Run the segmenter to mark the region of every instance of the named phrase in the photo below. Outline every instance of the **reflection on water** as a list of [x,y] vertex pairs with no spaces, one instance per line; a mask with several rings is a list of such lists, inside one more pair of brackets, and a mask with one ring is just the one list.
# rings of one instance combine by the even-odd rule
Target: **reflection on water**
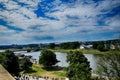
[[[68,66],[68,62],[67,64],[66,59],[67,53],[55,52],[57,60],[61,61],[60,62],[56,64],[59,66],[66,67]],[[97,67],[96,62],[97,64],[96,60],[97,62],[97,57],[92,54],[84,54],[84,55],[88,60],[90,63],[90,68],[91,66],[92,70],[96,70]],[[39,60],[39,57],[41,52],[40,51],[34,52],[28,52],[28,53],[25,51],[22,51],[18,52],[13,52],[17,54],[18,53],[25,54],[26,55],[30,55],[35,59]]]

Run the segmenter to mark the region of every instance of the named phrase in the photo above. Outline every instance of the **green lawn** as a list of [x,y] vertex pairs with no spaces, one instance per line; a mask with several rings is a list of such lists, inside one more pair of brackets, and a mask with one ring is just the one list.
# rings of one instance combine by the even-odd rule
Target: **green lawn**
[[47,70],[43,69],[41,65],[33,64],[32,66],[32,70],[30,70],[30,72],[24,74],[26,74],[34,76],[43,76],[41,77],[48,76],[50,78],[56,77],[54,78],[65,78],[65,71],[63,70],[53,70],[55,69],[51,70]]

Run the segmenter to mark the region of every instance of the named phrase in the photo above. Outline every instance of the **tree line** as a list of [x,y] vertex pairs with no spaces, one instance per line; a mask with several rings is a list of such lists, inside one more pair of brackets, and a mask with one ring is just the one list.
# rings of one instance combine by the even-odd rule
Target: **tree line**
[[[111,49],[110,46],[111,48],[111,44],[115,46],[117,46],[115,49],[119,49],[120,47],[119,48],[118,46],[120,46],[120,39],[116,39],[114,40],[99,41],[95,41],[83,42],[77,42],[79,41],[71,42],[65,42],[57,44],[53,43],[50,43],[46,45],[45,44],[46,48],[51,49],[55,49],[56,47],[60,49],[77,49],[81,46],[79,45],[92,45],[92,49],[96,49],[100,51],[107,51]],[[44,44],[43,43],[43,45],[44,45]]]

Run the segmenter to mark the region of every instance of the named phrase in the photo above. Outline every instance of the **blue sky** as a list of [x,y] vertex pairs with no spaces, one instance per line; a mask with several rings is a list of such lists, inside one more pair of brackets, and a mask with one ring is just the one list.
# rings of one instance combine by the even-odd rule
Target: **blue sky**
[[7,44],[19,44],[40,43],[61,42],[72,41],[91,41],[102,40],[115,39],[119,37],[120,35],[120,0],[0,0],[0,45]]

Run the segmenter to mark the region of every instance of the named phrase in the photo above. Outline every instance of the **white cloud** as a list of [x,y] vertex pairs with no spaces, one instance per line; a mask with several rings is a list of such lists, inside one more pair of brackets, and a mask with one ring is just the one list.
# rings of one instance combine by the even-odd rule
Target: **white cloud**
[[16,32],[14,30],[10,30],[4,26],[0,25],[0,33],[5,33],[12,34]]
[[[112,31],[119,30],[115,28],[119,28],[119,19],[116,19],[120,16],[118,15],[113,17],[107,18],[103,20],[107,25],[105,26],[99,26],[97,21],[102,19],[102,17],[98,17],[98,15],[100,15],[105,14],[110,12],[112,8],[114,8],[119,5],[120,1],[118,0],[109,0],[101,1],[97,3],[95,3],[91,0],[90,2],[89,0],[89,4],[83,4],[83,1],[81,0],[76,1],[76,3],[66,4],[67,3],[62,3],[61,0],[56,0],[52,3],[47,3],[50,5],[54,5],[54,8],[44,7],[42,8],[50,10],[44,14],[47,15],[45,16],[52,17],[57,19],[59,20],[52,20],[47,18],[41,17],[38,18],[36,14],[33,12],[39,7],[37,7],[39,3],[42,0],[19,0],[16,2],[12,0],[8,0],[8,1],[1,0],[0,2],[5,6],[7,10],[2,10],[4,11],[0,12],[0,18],[6,21],[7,21],[8,25],[24,29],[25,31],[17,33],[15,31],[7,29],[4,27],[0,26],[0,30],[5,33],[7,33],[6,31],[13,33],[15,34],[11,34],[11,38],[7,40],[9,41],[16,40],[13,42],[25,41],[29,41],[35,36],[40,36],[38,37],[47,36],[51,36],[55,39],[61,39],[66,38],[66,39],[71,37],[71,39],[74,38],[76,39],[75,36],[83,35],[87,34],[86,35],[99,33]],[[20,2],[26,4],[28,5],[21,6],[18,2]],[[2,36],[5,37],[2,39],[6,39],[7,37]],[[105,10],[103,13],[102,10]],[[15,37],[19,37],[19,39],[17,38]],[[62,5],[59,5],[60,4]],[[96,6],[97,5],[99,6]],[[52,11],[54,12],[51,12]],[[20,39],[22,40],[19,40]]]

